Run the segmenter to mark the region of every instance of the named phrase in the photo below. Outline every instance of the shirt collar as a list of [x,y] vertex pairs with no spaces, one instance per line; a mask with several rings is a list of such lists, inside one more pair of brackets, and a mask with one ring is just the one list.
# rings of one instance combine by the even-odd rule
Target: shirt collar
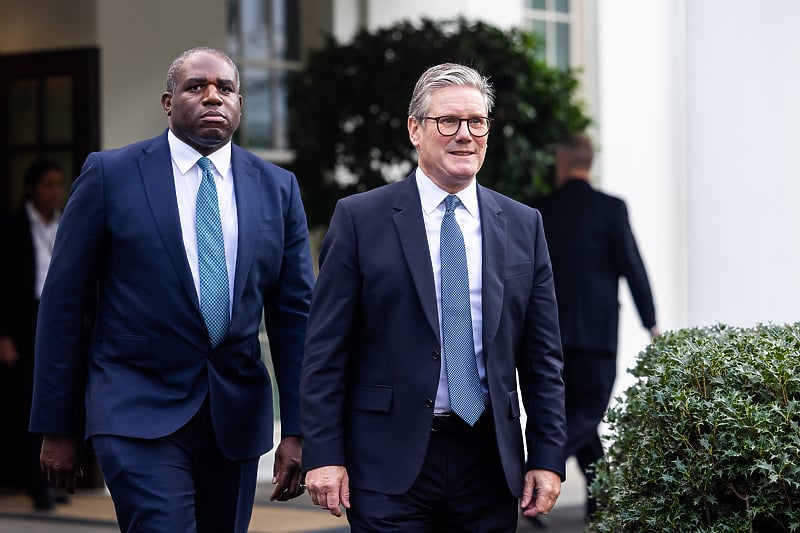
[[[195,165],[202,155],[193,148],[174,135],[170,129],[168,132],[168,140],[172,159],[182,175],[184,175]],[[222,179],[225,179],[229,174],[231,162],[231,141],[228,141],[226,144],[211,154],[207,156],[212,162]]]
[[[415,175],[423,210],[426,215],[430,215],[444,200],[450,193],[442,189],[437,185],[417,166]],[[471,216],[478,219],[477,179],[473,179],[467,187],[456,194],[463,205]]]
[[30,200],[25,202],[25,208],[30,220],[41,226],[46,228],[59,223],[61,216],[61,210],[56,210],[53,217],[52,221],[46,222],[45,220]]

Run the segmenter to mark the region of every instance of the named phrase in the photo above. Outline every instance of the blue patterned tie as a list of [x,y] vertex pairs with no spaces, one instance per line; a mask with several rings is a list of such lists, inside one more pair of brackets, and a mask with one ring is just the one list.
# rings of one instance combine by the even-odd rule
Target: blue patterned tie
[[202,178],[196,200],[196,223],[200,292],[200,309],[208,330],[212,346],[216,347],[223,339],[227,333],[229,325],[229,287],[222,228],[217,193],[211,161],[206,157],[201,157],[197,164],[202,170]]
[[451,409],[470,425],[474,425],[480,417],[485,407],[484,395],[479,378],[474,345],[471,314],[468,273],[464,241],[462,233],[456,220],[454,210],[460,202],[456,195],[448,195],[445,200],[446,211],[441,224],[441,288],[442,338],[448,381]]

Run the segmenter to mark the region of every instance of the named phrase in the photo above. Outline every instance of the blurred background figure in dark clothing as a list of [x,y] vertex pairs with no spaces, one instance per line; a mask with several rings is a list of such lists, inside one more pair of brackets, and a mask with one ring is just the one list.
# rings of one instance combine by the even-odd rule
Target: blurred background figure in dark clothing
[[[567,427],[566,458],[575,456],[589,483],[594,478],[589,467],[604,454],[598,428],[609,404],[616,375],[619,312],[618,291],[620,277],[626,279],[643,325],[652,337],[659,336],[653,298],[647,274],[629,223],[625,201],[594,189],[590,183],[590,171],[594,156],[591,140],[584,134],[574,134],[556,146],[556,190],[536,206],[541,212],[553,267],[564,358]],[[587,514],[594,512],[597,504],[589,497],[587,504]]]
[[0,263],[0,385],[3,390],[1,403],[4,438],[3,451],[6,455],[3,461],[9,468],[8,482],[11,486],[22,485],[33,501],[34,508],[38,510],[52,509],[57,501],[66,501],[66,495],[53,491],[41,469],[39,458],[42,436],[28,432],[31,405],[34,361],[34,343],[39,300],[48,268],[65,194],[65,177],[60,166],[52,161],[40,158],[27,169],[24,178],[25,195],[18,209],[4,222],[1,235],[4,258]]

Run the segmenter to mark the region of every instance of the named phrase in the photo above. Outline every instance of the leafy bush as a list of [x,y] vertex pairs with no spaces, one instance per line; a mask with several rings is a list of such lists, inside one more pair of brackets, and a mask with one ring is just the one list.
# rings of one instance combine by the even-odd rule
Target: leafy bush
[[406,126],[408,105],[415,82],[426,69],[438,63],[453,62],[469,65],[490,78],[497,92],[486,160],[479,177],[481,183],[522,201],[529,201],[546,191],[553,161],[548,145],[569,133],[584,129],[590,123],[579,102],[574,101],[578,84],[572,73],[555,70],[536,58],[539,43],[534,34],[517,29],[504,30],[479,22],[422,20],[418,26],[405,22],[371,32],[362,29],[349,44],[340,44],[329,36],[324,46],[310,54],[306,68],[289,81],[290,143],[295,153],[295,160],[291,167],[297,175],[311,226],[327,225],[335,203],[339,198],[405,177],[416,164],[416,154],[409,140]]
[[624,402],[610,409],[607,418],[612,434],[609,453],[596,464],[597,477],[590,490],[600,506],[590,525],[591,530],[621,532],[759,532],[800,531],[800,324],[739,329],[722,325],[701,329],[688,329],[665,334],[644,351],[632,373],[639,379],[624,393]]

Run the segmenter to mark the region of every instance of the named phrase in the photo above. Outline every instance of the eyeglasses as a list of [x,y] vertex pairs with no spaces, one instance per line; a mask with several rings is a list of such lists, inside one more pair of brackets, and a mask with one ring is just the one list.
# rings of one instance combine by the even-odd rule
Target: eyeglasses
[[460,128],[462,122],[466,122],[469,133],[475,137],[481,137],[486,136],[489,132],[493,119],[486,117],[473,117],[464,119],[453,116],[446,116],[432,117],[426,116],[421,119],[434,120],[436,123],[438,132],[444,136],[452,136],[456,135]]

